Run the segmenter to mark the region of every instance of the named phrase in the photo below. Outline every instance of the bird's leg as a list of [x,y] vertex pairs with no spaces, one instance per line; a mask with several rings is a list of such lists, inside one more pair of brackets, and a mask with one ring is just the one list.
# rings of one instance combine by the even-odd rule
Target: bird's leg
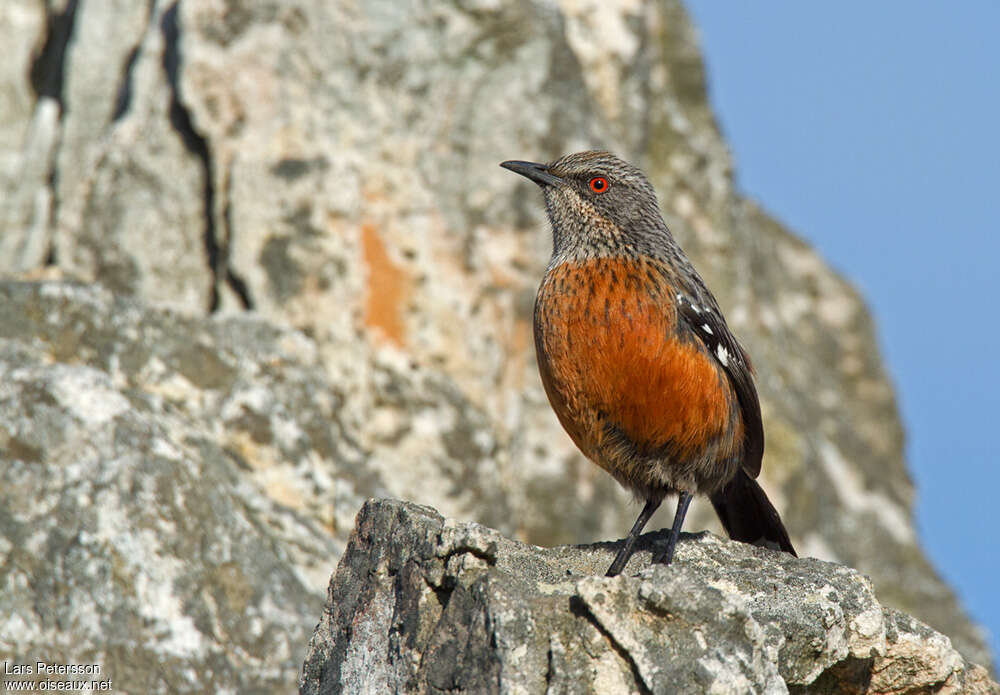
[[643,508],[612,564],[607,571],[606,576],[610,577],[618,575],[625,566],[632,555],[633,548],[636,541],[643,528],[662,502],[662,498],[658,499],[649,499]]
[[676,511],[671,531],[666,547],[653,556],[652,563],[657,563],[670,564],[672,560],[675,548],[683,523],[687,510],[692,498],[691,494],[687,492],[680,492]]

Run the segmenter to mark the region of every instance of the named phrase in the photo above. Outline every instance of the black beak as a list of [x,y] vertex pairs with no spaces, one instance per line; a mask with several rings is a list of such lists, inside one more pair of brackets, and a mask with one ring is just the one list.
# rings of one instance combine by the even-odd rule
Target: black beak
[[519,174],[542,186],[547,185],[559,185],[563,183],[562,179],[550,173],[547,166],[548,165],[524,161],[511,160],[500,163],[500,166]]

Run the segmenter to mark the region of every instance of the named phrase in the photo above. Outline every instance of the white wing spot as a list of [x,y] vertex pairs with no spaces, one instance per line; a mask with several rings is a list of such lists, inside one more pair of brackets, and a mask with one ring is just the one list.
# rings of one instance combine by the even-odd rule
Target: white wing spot
[[712,331],[710,326],[706,323],[706,324],[702,325],[702,329],[707,333],[710,335],[713,335],[713,331]]
[[723,367],[728,367],[729,354],[726,348],[721,344],[719,344],[716,349],[716,354],[719,360]]

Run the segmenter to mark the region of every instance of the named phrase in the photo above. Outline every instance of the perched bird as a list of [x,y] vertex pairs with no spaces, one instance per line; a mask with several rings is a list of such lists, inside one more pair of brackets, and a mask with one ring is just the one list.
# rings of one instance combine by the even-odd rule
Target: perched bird
[[590,151],[567,155],[548,164],[508,160],[500,165],[540,185],[553,235],[553,253],[537,295],[534,314],[534,336],[540,373],[547,396],[562,425],[581,451],[646,503],[606,575],[614,576],[624,568],[642,529],[668,493],[680,497],[667,545],[654,554],[653,562],[670,563],[692,494],[708,495],[730,538],[795,553],[780,517],[755,479],[760,471],[765,438],[750,358],[729,329],[717,302],[671,234],[661,216],[653,187],[640,170],[607,152]]

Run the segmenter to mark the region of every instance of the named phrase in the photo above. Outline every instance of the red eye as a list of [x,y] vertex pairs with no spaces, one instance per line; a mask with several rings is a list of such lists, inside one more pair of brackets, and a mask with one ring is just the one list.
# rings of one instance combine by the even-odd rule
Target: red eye
[[592,191],[599,194],[605,192],[608,188],[608,184],[605,178],[601,177],[594,177],[589,182],[589,186]]

